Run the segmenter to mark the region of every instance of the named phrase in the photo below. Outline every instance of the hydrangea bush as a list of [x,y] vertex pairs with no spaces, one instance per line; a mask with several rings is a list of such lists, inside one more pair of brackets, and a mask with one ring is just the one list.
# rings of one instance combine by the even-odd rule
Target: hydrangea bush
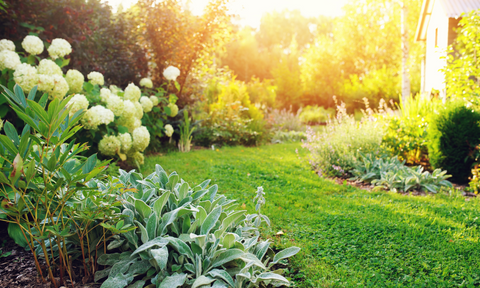
[[[50,102],[54,99],[62,100],[68,95],[74,95],[68,104],[72,115],[81,110],[86,110],[80,122],[86,131],[78,133],[77,137],[86,142],[93,148],[91,153],[96,152],[97,146],[100,154],[110,157],[118,157],[123,160],[127,160],[137,167],[143,164],[143,153],[150,143],[150,130],[154,130],[157,136],[164,136],[166,131],[163,124],[158,118],[175,117],[178,113],[178,108],[175,103],[176,97],[166,96],[163,87],[154,89],[153,82],[147,78],[142,79],[139,84],[143,89],[131,82],[124,90],[114,85],[105,86],[104,76],[99,71],[92,71],[87,76],[87,83],[84,75],[76,69],[69,69],[65,75],[61,68],[69,64],[69,60],[64,58],[72,52],[72,46],[64,39],[53,39],[47,50],[49,58],[43,59],[38,57],[44,50],[44,44],[38,36],[28,35],[21,44],[25,52],[16,52],[15,44],[11,41],[6,39],[0,40],[0,68],[2,72],[0,84],[10,88],[17,84],[25,91],[30,91],[34,86],[38,86],[38,94],[35,99],[38,100],[42,94],[46,93]],[[145,122],[156,126],[147,128],[142,125],[142,117],[155,110],[157,121],[153,123]],[[180,73],[179,69],[172,66],[166,69],[167,79],[174,81]],[[0,98],[0,118],[4,117],[8,111],[4,98]],[[167,135],[172,136],[173,130],[170,124]],[[158,106],[164,106],[163,110]]]

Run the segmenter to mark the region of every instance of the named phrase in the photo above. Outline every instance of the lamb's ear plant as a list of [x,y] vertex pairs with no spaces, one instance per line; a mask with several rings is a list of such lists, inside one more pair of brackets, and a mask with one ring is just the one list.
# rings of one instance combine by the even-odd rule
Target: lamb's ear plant
[[136,229],[113,237],[107,247],[109,252],[99,257],[98,263],[107,266],[105,270],[98,271],[95,275],[95,282],[105,278],[101,288],[144,287],[250,287],[262,285],[288,285],[289,281],[281,275],[281,267],[285,265],[283,260],[296,254],[300,249],[296,247],[290,247],[275,254],[268,240],[261,240],[259,231],[248,219],[269,219],[259,213],[260,204],[264,203],[263,188],[256,191],[259,198],[257,210],[258,214],[253,217],[246,214],[246,210],[234,210],[237,206],[234,200],[229,200],[223,195],[217,195],[218,185],[209,186],[210,179],[194,187],[183,181],[175,171],[169,175],[158,164],[154,172],[146,177],[133,171],[127,172],[120,170],[120,176],[116,179],[129,191],[122,195],[123,201],[122,214],[126,216],[122,224],[135,225]]
[[[2,86],[5,90],[4,95],[11,107],[25,123],[23,131],[19,135],[11,123],[6,122],[4,129],[5,135],[0,135],[0,220],[9,223],[8,233],[15,241],[31,250],[33,254],[38,273],[44,281],[47,275],[55,287],[65,285],[66,275],[73,283],[72,262],[77,258],[82,260],[86,277],[96,271],[94,254],[98,244],[106,240],[112,234],[106,230],[98,231],[100,224],[110,221],[118,221],[122,215],[115,213],[114,205],[120,205],[115,195],[101,193],[91,182],[104,168],[107,163],[103,162],[97,165],[96,155],[92,155],[87,159],[78,155],[88,147],[70,140],[81,127],[77,123],[83,113],[80,111],[69,117],[68,103],[71,97],[62,100],[56,99],[47,104],[46,93],[38,103],[33,100],[37,90],[35,86],[26,97],[20,87],[16,85],[13,92]],[[98,237],[89,238],[95,230]],[[45,261],[46,265],[41,265],[39,257]],[[74,247],[75,240],[80,244]],[[120,227],[116,232],[122,232]]]
[[364,182],[368,182],[394,192],[406,192],[412,190],[420,190],[437,193],[442,187],[451,188],[452,184],[447,180],[452,175],[446,175],[447,171],[443,171],[440,169],[436,169],[431,173],[427,171],[423,171],[423,166],[418,166],[413,168],[405,165],[405,161],[398,160],[397,156],[389,158],[387,157],[378,157],[372,154],[361,154],[361,161],[358,161],[354,169],[350,171],[354,176],[351,180],[358,180]]

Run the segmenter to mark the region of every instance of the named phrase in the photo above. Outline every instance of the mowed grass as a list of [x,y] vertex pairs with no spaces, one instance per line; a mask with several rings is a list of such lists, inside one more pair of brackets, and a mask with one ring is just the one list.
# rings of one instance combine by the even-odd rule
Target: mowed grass
[[[467,201],[463,196],[436,195],[432,196],[408,196],[385,192],[368,192],[346,185],[338,185],[329,180],[322,179],[312,172],[308,164],[306,151],[297,143],[248,148],[242,147],[222,148],[217,151],[204,150],[147,157],[143,175],[149,174],[157,163],[169,172],[177,171],[182,178],[190,183],[197,184],[206,179],[212,179],[212,184],[218,184],[220,192],[246,206],[250,213],[254,211],[252,200],[257,186],[264,186],[267,202],[261,213],[267,214],[272,222],[272,227],[264,230],[264,236],[272,239],[277,249],[294,245],[303,249],[291,260],[292,268],[288,275],[297,287],[477,287],[480,283],[480,247],[479,243],[480,205],[478,198]],[[285,233],[281,236],[275,235],[280,230]]]

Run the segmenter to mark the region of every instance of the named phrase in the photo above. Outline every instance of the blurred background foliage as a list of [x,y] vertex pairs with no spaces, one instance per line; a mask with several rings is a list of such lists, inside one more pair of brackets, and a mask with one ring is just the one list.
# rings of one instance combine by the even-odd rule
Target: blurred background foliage
[[[265,105],[272,108],[297,110],[308,105],[314,106],[333,107],[332,95],[346,103],[350,112],[361,109],[364,97],[376,106],[381,98],[397,101],[400,90],[401,49],[400,24],[401,8],[396,0],[350,0],[344,7],[344,15],[333,18],[325,16],[305,17],[297,10],[274,11],[264,14],[258,27],[240,26],[234,20],[236,15],[229,15],[226,4],[227,0],[211,0],[201,15],[195,15],[189,9],[188,3],[180,0],[139,0],[137,4],[127,9],[120,8],[113,14],[111,7],[99,0],[5,0],[6,8],[0,14],[1,38],[17,40],[16,45],[29,33],[38,34],[42,39],[63,38],[73,44],[70,65],[64,68],[75,67],[83,73],[98,71],[104,73],[107,83],[117,83],[124,86],[149,75],[157,86],[167,82],[161,73],[169,64],[182,70],[177,80],[181,87],[165,86],[166,91],[177,94],[179,107],[192,104],[201,99],[209,89],[205,77],[219,69],[228,70],[234,83],[245,83],[252,102]],[[412,82],[412,95],[420,90],[420,62],[424,45],[413,40],[421,3],[417,0],[404,0],[408,10],[409,43],[410,47],[409,71]]]

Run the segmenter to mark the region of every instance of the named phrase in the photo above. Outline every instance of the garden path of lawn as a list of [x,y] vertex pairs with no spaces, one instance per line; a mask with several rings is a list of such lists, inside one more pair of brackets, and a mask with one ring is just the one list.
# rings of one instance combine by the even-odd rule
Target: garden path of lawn
[[[182,178],[191,184],[198,184],[207,179],[212,179],[212,184],[218,184],[220,192],[246,206],[250,213],[254,212],[252,200],[257,186],[263,186],[267,203],[261,212],[270,217],[272,227],[263,231],[265,237],[271,238],[278,249],[294,245],[303,249],[291,260],[293,272],[287,274],[298,287],[478,287],[480,280],[479,210],[480,204],[479,199],[466,199],[462,196],[437,195],[433,196],[408,196],[385,192],[369,192],[346,185],[336,185],[333,181],[320,178],[312,172],[308,164],[306,151],[297,143],[291,143],[248,148],[242,147],[227,147],[216,150],[198,150],[187,153],[170,153],[164,156],[151,156],[146,159],[144,175],[150,174],[157,162],[169,173],[177,171]],[[284,232],[284,236],[275,236],[279,230]]]

